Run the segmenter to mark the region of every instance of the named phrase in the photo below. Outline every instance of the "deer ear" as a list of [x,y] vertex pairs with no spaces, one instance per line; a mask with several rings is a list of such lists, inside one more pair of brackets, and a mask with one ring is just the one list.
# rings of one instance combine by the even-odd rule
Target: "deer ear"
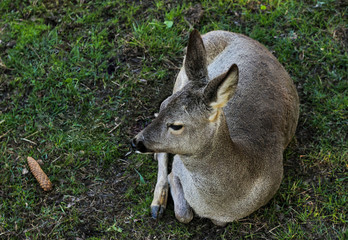
[[200,34],[197,30],[193,30],[190,35],[184,65],[186,74],[189,80],[195,82],[199,84],[206,84],[208,75],[207,68],[207,64],[206,51]]
[[204,90],[203,94],[204,100],[206,104],[214,109],[219,109],[225,106],[230,99],[234,94],[236,90],[238,82],[239,76],[239,72],[238,68],[235,63],[227,72],[212,80],[208,83]]

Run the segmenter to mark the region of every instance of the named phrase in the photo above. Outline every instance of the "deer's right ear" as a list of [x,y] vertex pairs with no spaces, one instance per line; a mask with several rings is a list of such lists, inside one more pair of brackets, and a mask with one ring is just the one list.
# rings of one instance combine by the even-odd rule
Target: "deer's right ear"
[[207,79],[208,75],[207,66],[207,62],[206,51],[200,34],[197,30],[193,30],[190,35],[184,65],[186,74],[189,80],[195,82],[199,84],[206,84]]
[[236,90],[239,78],[239,72],[238,68],[235,63],[227,72],[212,80],[208,84],[205,88],[203,95],[205,103],[209,106],[216,110],[217,110],[225,106],[230,99],[234,94]]

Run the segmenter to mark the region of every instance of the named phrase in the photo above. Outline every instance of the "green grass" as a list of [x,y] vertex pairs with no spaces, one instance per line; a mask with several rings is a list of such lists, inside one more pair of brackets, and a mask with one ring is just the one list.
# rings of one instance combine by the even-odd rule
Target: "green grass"
[[[0,239],[7,239],[163,239],[347,239],[347,183],[348,179],[347,128],[348,85],[347,78],[347,5],[340,1],[325,0],[319,1],[251,1],[247,0],[225,1],[200,0],[204,13],[200,19],[196,3],[157,0],[136,2],[122,0],[110,1],[30,1],[2,0],[0,7]],[[156,179],[156,162],[149,156],[128,154],[130,139],[152,119],[161,101],[169,95],[182,60],[184,48],[192,26],[203,33],[213,30],[220,29],[243,33],[265,44],[286,68],[296,84],[301,99],[301,113],[296,137],[284,154],[285,173],[283,182],[277,194],[267,205],[251,215],[224,228],[215,227],[210,221],[196,217],[189,225],[176,222],[171,199],[164,218],[157,222],[150,218],[150,207]],[[43,160],[42,167],[53,183],[54,189],[47,193],[42,191],[31,173],[25,173],[27,156]]]

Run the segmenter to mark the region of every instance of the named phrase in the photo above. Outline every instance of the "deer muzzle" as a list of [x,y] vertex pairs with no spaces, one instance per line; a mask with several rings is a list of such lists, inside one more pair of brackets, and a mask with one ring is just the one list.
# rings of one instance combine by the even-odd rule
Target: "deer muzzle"
[[143,141],[136,139],[138,138],[133,138],[131,142],[131,145],[133,149],[141,153],[145,153],[152,152],[145,147],[147,146],[145,146]]

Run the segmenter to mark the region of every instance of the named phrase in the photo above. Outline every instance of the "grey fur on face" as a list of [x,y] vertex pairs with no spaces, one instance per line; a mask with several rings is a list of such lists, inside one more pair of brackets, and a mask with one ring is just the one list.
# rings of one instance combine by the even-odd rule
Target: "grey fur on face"
[[[190,36],[186,55],[181,69],[177,77],[172,95],[161,104],[160,111],[156,119],[133,139],[133,146],[144,152],[154,152],[158,163],[158,178],[151,207],[153,217],[157,219],[163,214],[166,205],[169,187],[174,201],[175,216],[180,221],[186,223],[192,220],[194,212],[201,217],[209,218],[216,224],[221,226],[251,214],[270,200],[279,188],[283,174],[283,152],[295,133],[299,112],[299,101],[296,89],[289,75],[278,61],[263,45],[243,35],[224,31],[213,31],[202,36],[195,29]],[[175,154],[171,173],[168,176],[168,153]]]

